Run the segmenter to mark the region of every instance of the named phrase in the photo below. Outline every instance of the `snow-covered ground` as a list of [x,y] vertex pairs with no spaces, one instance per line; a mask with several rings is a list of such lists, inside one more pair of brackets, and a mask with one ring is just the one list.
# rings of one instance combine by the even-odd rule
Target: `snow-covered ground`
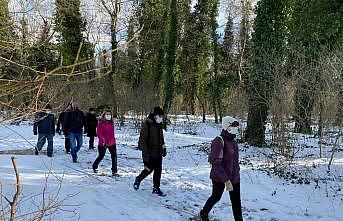
[[[84,146],[79,153],[79,163],[73,165],[69,155],[65,155],[63,136],[55,136],[54,157],[50,159],[43,154],[38,156],[32,155],[36,139],[32,134],[32,127],[25,124],[18,126],[0,126],[0,176],[0,182],[3,194],[11,199],[15,189],[15,178],[11,162],[11,157],[14,150],[19,150],[16,155],[22,186],[17,220],[30,220],[43,205],[43,194],[45,207],[49,207],[45,220],[120,221],[146,220],[151,221],[172,221],[185,220],[199,212],[211,192],[211,183],[209,177],[210,168],[207,162],[207,154],[200,150],[208,146],[211,140],[221,129],[212,123],[200,123],[195,117],[191,122],[183,125],[183,120],[176,120],[165,134],[168,150],[168,154],[164,161],[161,188],[168,196],[162,198],[152,195],[152,176],[144,180],[139,191],[134,191],[132,187],[134,179],[143,168],[140,151],[135,150],[138,138],[138,131],[130,124],[117,131],[118,166],[120,177],[115,178],[93,174],[90,168],[97,155],[97,151],[88,151],[88,138],[84,139]],[[268,148],[253,148],[241,143],[241,190],[244,220],[314,221],[343,221],[343,152],[336,153],[330,173],[326,173],[331,147],[324,148],[323,158],[318,158],[318,148],[310,147],[319,142],[311,139],[313,143],[299,149],[294,161],[284,161]],[[210,215],[213,220],[233,220],[229,195],[225,193]],[[108,152],[100,165],[100,173],[110,174],[111,162]],[[7,207],[7,202],[2,198],[1,204]],[[2,213],[0,208],[0,220],[2,220]]]

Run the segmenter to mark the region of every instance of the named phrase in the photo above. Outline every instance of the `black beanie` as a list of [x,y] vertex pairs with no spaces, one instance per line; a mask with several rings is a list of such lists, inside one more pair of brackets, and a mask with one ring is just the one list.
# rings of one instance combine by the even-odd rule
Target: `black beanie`
[[157,115],[164,115],[164,112],[162,108],[158,106],[156,106],[155,108],[154,106],[154,110],[153,113]]

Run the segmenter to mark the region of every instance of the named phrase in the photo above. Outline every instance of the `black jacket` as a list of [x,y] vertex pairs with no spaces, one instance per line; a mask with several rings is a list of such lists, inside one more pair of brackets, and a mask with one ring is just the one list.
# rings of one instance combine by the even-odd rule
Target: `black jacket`
[[87,136],[90,137],[94,137],[98,136],[96,134],[96,129],[98,122],[97,118],[96,118],[95,114],[90,114],[89,112],[86,116],[86,126]]
[[37,132],[40,134],[55,134],[55,118],[53,114],[48,114],[44,112],[40,112],[36,114],[34,124],[33,130],[34,134],[37,134]]
[[57,129],[56,129],[58,133],[62,130],[63,132],[65,131],[64,127],[65,129],[64,122],[64,117],[67,112],[68,111],[63,111],[65,112],[61,112],[59,115],[57,123]]
[[139,146],[142,150],[142,154],[150,157],[151,158],[157,159],[162,158],[163,154],[163,145],[165,144],[163,135],[163,131],[162,124],[157,124],[154,118],[154,114],[150,114],[148,118],[142,123],[142,127],[140,133],[139,142]]
[[83,127],[85,127],[86,123],[84,114],[82,111],[78,110],[72,110],[74,111],[67,112],[65,113],[64,118],[64,132],[65,134],[74,133],[82,133]]

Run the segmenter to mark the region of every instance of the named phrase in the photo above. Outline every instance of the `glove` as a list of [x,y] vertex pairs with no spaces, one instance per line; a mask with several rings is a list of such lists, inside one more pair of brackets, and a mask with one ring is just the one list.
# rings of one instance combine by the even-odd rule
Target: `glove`
[[230,180],[225,183],[226,189],[226,190],[230,192],[233,191],[233,186]]
[[163,148],[163,155],[161,156],[166,157],[167,153],[166,148]]

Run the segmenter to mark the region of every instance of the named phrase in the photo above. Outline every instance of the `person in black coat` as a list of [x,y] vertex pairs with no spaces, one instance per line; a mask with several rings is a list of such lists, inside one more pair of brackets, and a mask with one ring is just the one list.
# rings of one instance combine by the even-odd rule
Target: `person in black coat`
[[64,119],[64,128],[65,132],[69,135],[71,150],[71,154],[73,162],[77,164],[77,153],[80,149],[82,147],[83,141],[83,128],[86,127],[86,123],[84,113],[79,109],[79,105],[76,103],[72,103],[72,111],[66,113]]
[[38,155],[47,140],[48,141],[47,154],[48,157],[52,157],[53,153],[53,138],[55,134],[55,117],[52,113],[52,109],[50,105],[47,105],[43,111],[36,114],[33,129],[34,136],[38,134],[38,140],[37,145],[35,149],[35,154]]
[[59,135],[63,134],[61,133],[63,132],[65,139],[65,149],[67,154],[71,153],[70,152],[70,142],[69,135],[65,129],[64,123],[64,119],[67,113],[71,111],[71,103],[69,103],[66,110],[60,113],[58,119],[57,126],[56,130]]
[[86,116],[86,127],[87,137],[89,137],[89,149],[94,149],[94,139],[97,135],[96,134],[96,129],[98,122],[97,118],[96,117],[96,113],[94,108],[90,108],[89,111]]

